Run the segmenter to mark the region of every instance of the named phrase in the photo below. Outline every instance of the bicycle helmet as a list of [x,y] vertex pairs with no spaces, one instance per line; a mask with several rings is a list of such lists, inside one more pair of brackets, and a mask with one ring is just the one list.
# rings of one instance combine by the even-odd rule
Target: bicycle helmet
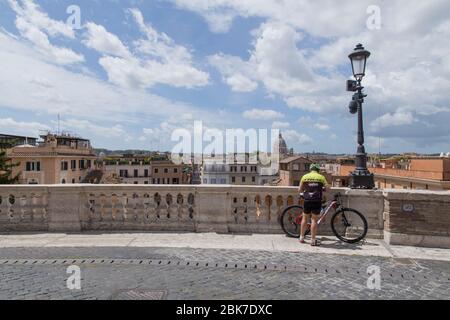
[[320,172],[321,168],[319,164],[311,164],[310,169],[310,171],[313,171]]

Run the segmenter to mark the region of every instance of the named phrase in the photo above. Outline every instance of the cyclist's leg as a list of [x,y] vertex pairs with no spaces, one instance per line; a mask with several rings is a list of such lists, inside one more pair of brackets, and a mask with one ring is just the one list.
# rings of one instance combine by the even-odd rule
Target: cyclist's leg
[[303,216],[301,225],[300,242],[304,243],[305,234],[306,234],[308,226],[308,222],[311,218],[311,214],[308,214],[304,213]]
[[308,222],[311,218],[311,210],[307,202],[305,202],[304,205],[304,209],[302,221],[301,225],[300,238],[300,242],[304,242],[305,233],[307,232],[308,224]]

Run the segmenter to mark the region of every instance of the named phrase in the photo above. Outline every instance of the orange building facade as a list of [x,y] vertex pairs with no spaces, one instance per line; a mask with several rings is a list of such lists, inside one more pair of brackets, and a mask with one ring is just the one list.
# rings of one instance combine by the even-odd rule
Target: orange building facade
[[[375,176],[375,183],[377,188],[382,189],[410,189],[433,190],[450,190],[450,158],[413,158],[401,163],[390,160],[384,161],[377,167],[370,167],[369,169]],[[340,176],[348,176],[356,167],[343,165],[341,168]]]

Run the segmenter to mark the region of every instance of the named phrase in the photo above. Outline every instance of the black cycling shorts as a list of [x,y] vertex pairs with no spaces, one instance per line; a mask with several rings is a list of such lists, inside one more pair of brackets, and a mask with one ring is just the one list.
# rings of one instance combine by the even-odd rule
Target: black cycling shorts
[[322,202],[314,201],[305,201],[304,204],[304,213],[307,214],[311,214],[318,215],[321,213],[322,207]]

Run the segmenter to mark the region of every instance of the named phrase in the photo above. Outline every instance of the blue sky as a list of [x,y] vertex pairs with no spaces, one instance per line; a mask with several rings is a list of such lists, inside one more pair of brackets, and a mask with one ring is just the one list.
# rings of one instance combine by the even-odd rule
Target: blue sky
[[[280,128],[290,146],[298,152],[321,151],[335,153],[353,153],[355,149],[356,118],[348,113],[347,106],[352,94],[345,92],[345,82],[352,74],[347,56],[357,43],[362,42],[372,53],[365,82],[368,97],[365,106],[367,148],[369,152],[396,152],[450,152],[450,108],[448,95],[450,68],[450,45],[439,40],[449,37],[450,20],[444,13],[450,9],[449,1],[433,0],[425,3],[418,1],[343,1],[337,6],[334,1],[274,0],[238,0],[70,1],[43,0],[39,1],[0,0],[0,133],[36,135],[42,130],[56,130],[58,113],[61,117],[61,129],[92,139],[94,147],[116,149],[136,148],[170,150],[175,143],[170,141],[172,131],[182,128],[192,129],[194,121],[203,121],[204,128],[219,129]],[[66,11],[72,4],[80,8],[80,29],[66,23],[70,15]]]

